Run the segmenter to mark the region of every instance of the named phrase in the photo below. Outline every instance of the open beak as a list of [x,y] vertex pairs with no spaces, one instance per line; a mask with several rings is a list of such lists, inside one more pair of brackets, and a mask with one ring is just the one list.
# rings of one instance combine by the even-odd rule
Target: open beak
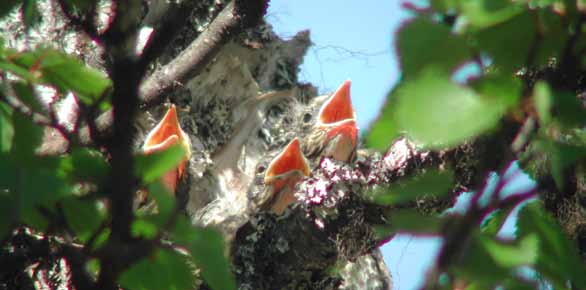
[[177,185],[178,180],[184,176],[187,159],[189,159],[191,154],[190,147],[191,147],[189,137],[180,127],[180,126],[175,105],[172,105],[163,118],[147,136],[143,146],[143,151],[145,154],[149,154],[162,151],[176,144],[179,144],[184,147],[186,154],[185,159],[181,161],[177,168],[171,170],[163,175],[163,183],[170,192],[174,193]]
[[302,152],[299,140],[295,137],[287,146],[283,151],[272,160],[267,169],[264,180],[265,185],[273,187],[271,194],[275,197],[272,207],[274,213],[281,214],[287,206],[296,200],[293,191],[295,185],[302,177],[310,175],[310,167]]
[[358,128],[356,124],[356,116],[352,104],[350,94],[350,88],[351,82],[347,79],[322,106],[319,112],[319,116],[318,126],[326,131],[326,137],[324,141],[332,147],[327,149],[326,155],[332,157],[337,160],[343,161],[347,161],[352,158],[357,144]]
[[333,94],[322,106],[318,114],[319,118],[319,122],[322,124],[331,124],[339,122],[344,120],[351,119],[355,119],[355,113],[352,104],[350,94],[350,88],[351,82],[347,79]]

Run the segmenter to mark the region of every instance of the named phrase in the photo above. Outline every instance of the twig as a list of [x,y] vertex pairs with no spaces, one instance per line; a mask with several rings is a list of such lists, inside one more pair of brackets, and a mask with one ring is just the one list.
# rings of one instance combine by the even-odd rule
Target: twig
[[[147,108],[160,103],[167,94],[184,82],[201,72],[219,51],[222,45],[227,42],[230,38],[244,29],[258,23],[266,11],[268,0],[258,0],[254,1],[231,1],[198,37],[178,56],[168,64],[155,71],[140,86],[139,95],[141,103]],[[101,115],[96,121],[96,129],[103,135],[108,134],[113,122],[112,114],[110,111]],[[84,143],[91,143],[89,128],[80,130],[80,140]],[[260,11],[252,11],[256,8]]]
[[[139,61],[139,68],[146,70],[147,66],[163,52],[172,42],[177,35],[187,23],[192,15],[203,13],[207,14],[209,9],[206,5],[202,5],[197,1],[184,1],[174,2],[173,1],[166,3],[167,6],[165,12],[160,15],[153,16],[149,13],[143,21],[143,24],[153,26],[153,30],[144,48]],[[216,17],[217,12],[212,16]],[[195,11],[199,8],[201,11]]]
[[70,141],[73,136],[71,134],[67,128],[60,124],[56,118],[50,118],[34,111],[24,103],[16,97],[5,95],[0,92],[0,101],[3,101],[13,109],[19,113],[31,119],[33,123],[43,127],[50,127],[55,129],[66,139]]
[[219,51],[221,47],[231,36],[239,31],[242,16],[235,14],[234,2],[230,2],[199,36],[178,56],[168,64],[155,71],[141,86],[140,91],[141,101],[147,105],[157,101],[179,85],[200,72]]
[[[485,191],[485,187],[475,193],[469,208],[464,216],[456,217],[445,228],[443,236],[445,240],[441,249],[435,265],[429,273],[426,282],[420,289],[439,289],[438,280],[439,275],[450,268],[464,252],[465,246],[468,242],[474,231],[480,224],[488,214],[498,209],[506,209],[513,208],[523,202],[536,196],[536,188],[532,188],[526,191],[512,195],[502,199],[492,199],[490,203],[485,207],[481,207],[478,203],[478,201]],[[512,179],[512,176],[496,186],[497,188],[493,194],[499,196],[506,183]],[[503,179],[504,172],[503,170],[501,177]]]
[[112,219],[110,236],[101,255],[98,255],[101,265],[108,265],[102,268],[95,284],[95,289],[106,289],[111,290],[118,289],[117,282],[119,276],[131,263],[149,253],[152,247],[139,247],[139,241],[134,240],[131,235],[131,226],[134,216],[132,207],[134,192],[134,162],[132,152],[132,143],[134,139],[133,121],[138,108],[138,87],[143,76],[142,72],[137,69],[137,62],[129,45],[131,38],[136,32],[139,20],[138,16],[141,10],[141,2],[137,0],[130,1],[114,1],[114,18],[102,36],[102,43],[112,62],[110,73],[113,85],[112,101],[113,109],[113,134],[105,143],[106,148],[111,157],[111,165],[108,198],[110,202],[110,212]]
[[97,28],[93,20],[95,13],[95,5],[87,13],[84,18],[79,17],[73,14],[70,9],[69,5],[63,0],[57,0],[58,3],[64,16],[68,19],[72,27],[76,28],[87,34],[93,41],[100,42],[100,36]]

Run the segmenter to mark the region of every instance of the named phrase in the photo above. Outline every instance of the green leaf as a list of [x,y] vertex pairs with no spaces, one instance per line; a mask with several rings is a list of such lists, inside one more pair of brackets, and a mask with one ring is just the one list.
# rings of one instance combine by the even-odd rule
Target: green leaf
[[384,237],[394,233],[405,232],[416,234],[436,234],[440,232],[444,223],[443,219],[437,217],[425,216],[419,214],[413,210],[397,210],[392,212],[389,218],[389,225],[377,227],[377,231]]
[[94,258],[87,261],[85,267],[86,271],[91,274],[94,279],[96,279],[101,268],[99,259]]
[[429,170],[421,174],[407,180],[393,183],[389,188],[385,189],[383,193],[375,193],[374,198],[375,202],[382,205],[388,205],[399,204],[414,201],[418,197],[431,195],[440,198],[446,195],[452,187],[454,177],[452,172],[448,170],[441,171],[435,170]]
[[539,242],[537,235],[531,234],[521,238],[517,245],[504,243],[484,236],[480,241],[494,261],[501,266],[507,268],[511,268],[528,265],[532,265],[537,261]]
[[224,254],[225,247],[222,235],[215,230],[206,228],[196,228],[191,226],[189,222],[184,218],[178,218],[172,234],[174,239],[188,249],[196,265],[201,271],[202,276],[212,289],[217,290],[231,290],[236,289],[236,284],[230,270],[230,265]]
[[46,50],[40,54],[41,63],[39,69],[43,72],[43,77],[47,82],[56,86],[62,91],[66,91],[70,90],[76,93],[80,100],[86,104],[91,105],[99,98],[100,98],[111,85],[110,81],[102,72],[86,66],[76,58],[67,55],[53,50]]
[[68,176],[75,181],[91,181],[96,183],[100,183],[104,181],[108,178],[109,171],[108,170],[108,165],[102,153],[97,151],[85,148],[74,148],[70,155],[62,159],[61,168],[64,172],[64,174]]
[[418,78],[405,84],[398,92],[399,99],[397,103],[396,118],[402,128],[417,141],[428,147],[442,148],[459,144],[494,127],[508,107],[499,99],[481,98],[473,90],[453,84],[444,76],[433,70],[428,70]]
[[483,238],[476,232],[474,232],[467,243],[464,253],[461,254],[457,265],[454,270],[459,276],[464,277],[466,281],[474,281],[478,288],[476,289],[491,289],[503,280],[509,277],[510,270],[500,265],[496,262],[482,242]]
[[541,149],[541,151],[546,153],[549,158],[549,165],[551,174],[559,189],[563,189],[564,183],[564,173],[565,169],[574,164],[579,160],[586,157],[586,148],[583,146],[579,146],[557,142],[547,139],[535,141],[536,145]]
[[4,71],[13,73],[13,74],[22,78],[31,83],[35,83],[36,81],[36,77],[25,68],[24,67],[5,60],[1,58],[0,59],[0,71]]
[[434,10],[445,14],[447,11],[452,10],[456,9],[459,1],[457,0],[431,0],[430,3],[431,6]]
[[62,201],[62,208],[68,225],[76,234],[80,241],[87,242],[89,238],[93,236],[105,219],[106,215],[105,210],[100,210],[99,206],[95,200],[82,200],[75,198],[69,198]]
[[142,290],[159,290],[164,289],[175,290],[192,289],[195,284],[195,278],[186,256],[175,251],[166,249],[156,249],[152,255],[134,264],[120,276],[119,281],[120,285],[125,289]]
[[12,148],[12,153],[18,160],[25,161],[31,160],[34,156],[35,151],[40,144],[42,140],[43,129],[39,126],[35,124],[28,118],[19,113],[14,113],[13,118],[14,134]]
[[539,239],[539,253],[536,269],[555,285],[568,285],[566,281],[571,281],[574,286],[578,289],[586,289],[586,270],[583,265],[577,250],[567,237],[555,220],[543,209],[539,202],[532,202],[523,207],[519,213],[517,225],[518,237],[526,237],[535,234]]
[[39,49],[31,52],[21,53],[9,50],[0,62],[0,67],[8,70],[32,82],[38,80],[45,84],[51,85],[57,88],[62,94],[71,91],[85,104],[91,105],[106,92],[111,86],[111,81],[101,72],[97,70],[86,66],[76,58],[55,50],[49,49]]
[[498,67],[507,71],[515,70],[526,64],[531,46],[536,36],[535,21],[529,12],[525,12],[514,17],[505,22],[481,30],[471,36],[472,42],[477,44],[477,49],[482,52],[486,53],[488,58],[492,60],[492,63]]
[[552,99],[552,95],[551,90],[546,82],[538,81],[534,87],[533,97],[535,105],[536,110],[539,118],[542,125],[546,125],[550,122],[551,118],[551,112],[550,112],[552,105],[553,100]]
[[0,102],[0,153],[7,152],[11,150],[14,133],[14,129],[12,121],[12,110],[9,106],[2,102]]
[[577,98],[575,93],[561,91],[554,91],[553,103],[554,116],[555,120],[559,121],[561,125],[567,128],[573,128],[586,125],[586,111],[578,98]]
[[42,112],[43,108],[37,97],[33,91],[33,87],[28,84],[21,82],[13,82],[11,85],[19,99],[21,101],[33,111],[36,112]]
[[49,225],[49,219],[37,209],[30,209],[24,212],[20,212],[20,222],[38,231],[46,231]]
[[3,160],[0,163],[0,191],[5,190],[11,192],[15,192],[19,181],[18,174],[19,176],[19,170],[20,166],[18,166],[13,157],[8,153],[0,152],[0,160]]
[[553,58],[560,59],[570,35],[568,32],[572,23],[568,23],[564,17],[555,12],[550,9],[541,9],[536,11],[539,31],[542,35],[537,48],[535,58],[534,65],[547,65]]
[[376,149],[383,152],[387,150],[395,138],[399,136],[399,129],[396,120],[394,119],[395,111],[394,102],[390,102],[392,91],[387,98],[387,101],[378,117],[368,130],[365,143],[367,147]]
[[185,157],[186,151],[178,144],[176,144],[163,151],[145,155],[138,155],[135,159],[135,167],[137,176],[141,176],[146,183],[150,183],[156,180],[163,175],[163,174],[176,167]]
[[20,211],[25,212],[33,210],[37,207],[40,206],[52,207],[55,202],[71,193],[71,189],[64,178],[59,177],[54,174],[54,172],[43,168],[27,168],[20,171],[19,198]]
[[479,29],[489,27],[504,22],[521,13],[524,11],[523,7],[517,3],[507,0],[475,0],[471,1],[460,1],[460,7],[462,14],[465,18],[466,23],[470,25],[472,29]]
[[155,238],[158,232],[159,232],[157,226],[157,225],[144,219],[139,218],[134,220],[131,227],[131,232],[132,236],[137,238],[141,237],[147,239],[151,239]]
[[176,202],[172,192],[171,194],[161,182],[155,182],[148,185],[148,192],[149,196],[155,200],[157,204],[157,215],[151,217],[155,223],[161,227],[165,225],[168,221],[171,215],[175,209]]
[[503,106],[503,111],[507,108],[515,107],[518,105],[521,98],[522,89],[523,85],[520,80],[514,78],[508,74],[501,74],[493,72],[494,73],[488,73],[481,77],[470,82],[470,86],[475,90],[477,94],[481,96],[486,100],[494,100]]
[[397,36],[398,50],[403,76],[407,79],[415,76],[429,66],[434,66],[441,74],[448,74],[458,66],[471,58],[469,49],[464,39],[457,35],[451,33],[450,28],[444,25],[435,23],[423,18],[418,18],[413,21],[403,26],[399,31]]
[[493,236],[497,234],[500,230],[506,221],[507,217],[509,216],[509,212],[506,210],[499,209],[494,211],[488,216],[483,221],[481,225],[481,231],[486,234]]

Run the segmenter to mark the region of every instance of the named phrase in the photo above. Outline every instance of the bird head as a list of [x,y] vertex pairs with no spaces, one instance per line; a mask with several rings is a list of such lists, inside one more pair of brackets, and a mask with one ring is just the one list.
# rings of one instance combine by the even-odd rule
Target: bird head
[[162,151],[176,144],[180,144],[184,148],[186,155],[184,159],[179,163],[178,167],[171,170],[163,175],[163,183],[170,192],[174,193],[177,185],[178,180],[184,176],[186,163],[191,155],[191,145],[189,136],[180,128],[175,105],[172,105],[168,110],[162,120],[150,131],[145,140],[142,149],[145,154],[150,154]]
[[310,175],[310,170],[308,162],[305,158],[301,150],[301,146],[299,141],[296,137],[287,145],[285,149],[274,158],[269,164],[265,173],[264,182],[270,189],[272,203],[271,208],[273,212],[280,214],[285,210],[288,205],[295,201],[294,190],[295,184],[304,177]]
[[324,142],[328,143],[331,147],[326,154],[340,161],[348,161],[355,150],[357,143],[357,139],[358,129],[356,123],[356,116],[352,104],[350,96],[350,88],[351,82],[348,80],[342,84],[322,106],[318,114],[317,126],[325,131],[325,138]]

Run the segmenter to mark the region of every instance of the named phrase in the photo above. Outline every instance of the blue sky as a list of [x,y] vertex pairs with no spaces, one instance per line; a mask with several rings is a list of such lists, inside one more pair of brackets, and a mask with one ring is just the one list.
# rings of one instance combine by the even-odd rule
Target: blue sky
[[[302,0],[291,1],[273,0],[270,4],[267,20],[274,26],[274,30],[283,38],[290,38],[301,30],[310,29],[313,44],[304,60],[300,75],[301,80],[310,82],[317,86],[321,93],[331,92],[346,79],[352,80],[351,94],[360,129],[365,129],[376,117],[387,94],[397,81],[400,75],[398,62],[394,48],[394,33],[409,15],[401,8],[402,0],[368,0],[364,1]],[[381,249],[393,276],[394,289],[406,290],[417,289],[423,280],[426,270],[433,261],[440,246],[440,240],[436,238],[423,238],[406,235],[399,235]],[[512,191],[533,185],[526,175],[522,174],[516,177]],[[500,234],[505,235],[512,235],[514,228],[514,219],[509,219]],[[458,199],[457,211],[466,207],[467,195]]]
[[365,128],[376,116],[386,95],[399,78],[398,64],[391,44],[393,33],[406,16],[400,7],[400,1],[342,1],[320,0],[315,1],[301,0],[291,1],[278,0],[271,1],[267,17],[277,33],[284,38],[289,38],[301,30],[310,29],[312,40],[314,44],[306,55],[300,76],[301,80],[313,82],[322,93],[334,91],[346,78],[352,80],[352,97],[360,128]]
[[[408,16],[400,7],[402,1],[342,1],[320,0],[316,1],[300,0],[293,1],[271,0],[267,18],[279,36],[289,38],[301,30],[310,29],[313,44],[304,60],[300,75],[301,81],[308,81],[317,86],[322,93],[331,92],[346,79],[352,80],[351,93],[360,128],[366,129],[371,121],[375,119],[387,94],[400,77],[398,61],[394,49],[394,32]],[[416,238],[406,235],[399,235],[382,248],[385,260],[393,275],[394,288],[403,290],[414,289],[421,283],[425,270],[433,260],[440,244],[438,238]]]

